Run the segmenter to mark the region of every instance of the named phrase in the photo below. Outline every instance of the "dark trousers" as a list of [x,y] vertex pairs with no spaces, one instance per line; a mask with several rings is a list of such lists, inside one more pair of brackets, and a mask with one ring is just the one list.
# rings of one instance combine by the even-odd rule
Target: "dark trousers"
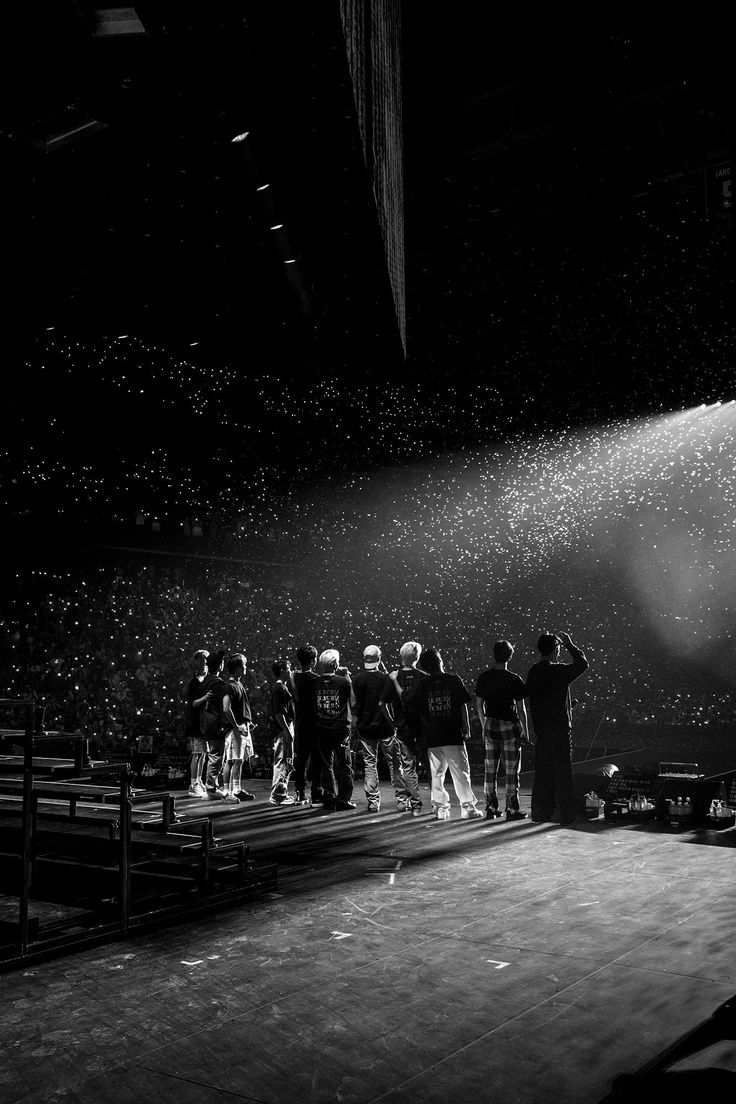
[[222,765],[225,743],[224,739],[209,740],[207,743],[207,751],[205,784],[207,788],[213,790],[223,786]]
[[560,823],[565,824],[575,819],[576,813],[572,774],[572,744],[571,733],[541,733],[537,731],[535,749],[535,772],[531,802],[532,819],[536,821],[550,821],[557,805]]
[[344,736],[328,730],[317,729],[317,747],[322,769],[321,774],[323,793],[325,800],[349,801],[353,791],[353,773],[349,733]]
[[317,740],[314,732],[297,725],[295,730],[294,753],[294,772],[292,778],[294,789],[297,794],[306,794],[306,783],[310,783],[311,799],[316,803],[321,802],[323,795],[321,779],[322,771],[322,761],[317,748]]

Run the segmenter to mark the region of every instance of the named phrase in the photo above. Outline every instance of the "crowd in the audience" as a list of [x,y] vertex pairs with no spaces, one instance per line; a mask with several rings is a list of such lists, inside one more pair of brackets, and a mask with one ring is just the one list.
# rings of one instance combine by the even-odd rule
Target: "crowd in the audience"
[[[380,642],[387,664],[397,661],[403,627],[394,626],[389,612],[361,609],[362,619],[348,608],[321,611],[321,599],[299,589],[286,591],[277,583],[241,583],[224,567],[209,567],[195,578],[178,567],[127,565],[85,573],[39,574],[34,580],[39,597],[32,595],[0,624],[0,675],[3,697],[34,693],[45,707],[45,726],[49,730],[83,731],[90,737],[92,751],[102,754],[133,742],[141,750],[187,751],[183,733],[184,701],[190,655],[197,647],[241,651],[248,656],[247,686],[256,721],[265,711],[273,680],[270,667],[276,657],[293,658],[295,648],[306,639],[339,647],[346,666],[357,672],[365,643]],[[630,699],[615,691],[593,663],[591,685],[582,690],[575,711],[579,730],[605,726],[606,741],[636,725],[639,738],[652,725],[712,726],[735,721],[734,695],[706,685],[698,692],[678,686],[676,669],[670,688],[661,685],[646,695],[632,676]],[[462,639],[452,636],[450,621],[437,630],[447,665],[471,685],[488,663],[489,634],[483,622],[462,621]],[[605,644],[608,659],[633,665],[626,640],[612,638],[607,626]],[[585,642],[593,653],[600,649],[603,625],[590,623]],[[512,623],[505,628],[508,638],[526,646]],[[265,724],[255,744],[266,756]],[[4,726],[16,724],[8,710],[1,715]],[[522,647],[516,657],[523,674]]]

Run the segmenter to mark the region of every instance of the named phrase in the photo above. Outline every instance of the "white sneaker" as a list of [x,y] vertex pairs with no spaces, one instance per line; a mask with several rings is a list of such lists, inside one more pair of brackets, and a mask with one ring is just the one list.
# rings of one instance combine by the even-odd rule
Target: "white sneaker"
[[221,795],[223,800],[233,803],[240,803],[238,798],[235,793],[229,792],[224,793]]
[[463,807],[461,809],[461,819],[484,819],[484,814],[475,807],[471,806]]
[[450,810],[449,806],[443,806],[436,809],[436,820],[450,820]]

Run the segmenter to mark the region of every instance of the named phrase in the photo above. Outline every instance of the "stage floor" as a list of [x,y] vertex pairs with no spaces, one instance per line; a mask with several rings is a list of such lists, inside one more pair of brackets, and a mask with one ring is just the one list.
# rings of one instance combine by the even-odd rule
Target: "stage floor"
[[[664,826],[579,822],[572,827],[460,820],[456,804],[450,822],[398,814],[384,783],[382,813],[369,815],[358,783],[356,811],[269,807],[266,782],[249,780],[257,802],[217,808],[216,835],[225,839],[245,831],[256,858],[280,863],[280,891],[249,904],[0,976],[3,1038],[0,1095],[5,1104],[38,1102],[222,1104],[226,1101],[418,1104],[466,1100],[527,1104],[597,1104],[617,1074],[635,1070],[705,1019],[736,990],[733,937],[736,908],[735,831],[677,830]],[[736,1043],[731,1040],[687,1060],[687,1068],[714,1066],[736,1071]]]

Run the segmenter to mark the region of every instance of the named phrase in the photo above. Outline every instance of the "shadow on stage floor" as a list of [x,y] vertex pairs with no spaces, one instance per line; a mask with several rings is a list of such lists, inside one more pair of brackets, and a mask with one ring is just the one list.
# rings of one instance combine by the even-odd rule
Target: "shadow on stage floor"
[[[279,890],[262,899],[2,977],[5,1061],[0,1088],[5,1103],[177,1100],[177,1104],[246,1100],[277,1104],[303,1100],[363,1104],[382,1102],[512,1101],[533,1104],[596,1104],[610,1093],[616,1076],[634,1072],[707,1018],[735,992],[732,939],[736,902],[733,848],[736,832],[679,831],[658,823],[579,822],[572,826],[461,820],[435,821],[429,812],[416,818],[393,812],[387,784],[381,813],[269,807],[266,783],[256,781],[257,801],[215,815],[215,834],[224,839],[244,828],[255,857],[279,862]],[[736,1043],[718,1039],[707,1051],[680,1062],[680,1070],[736,1070]]]

